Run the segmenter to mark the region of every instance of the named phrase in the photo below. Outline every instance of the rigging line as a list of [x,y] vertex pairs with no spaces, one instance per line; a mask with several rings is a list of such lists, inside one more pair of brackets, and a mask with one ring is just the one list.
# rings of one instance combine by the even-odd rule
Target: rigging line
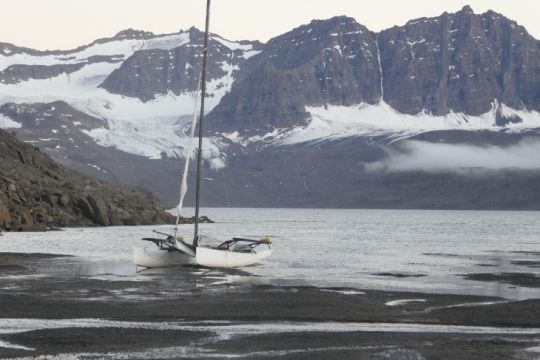
[[201,76],[199,76],[199,83],[197,92],[194,97],[194,105],[193,116],[191,124],[190,135],[190,139],[187,151],[185,158],[184,168],[181,182],[179,198],[179,202],[177,206],[177,216],[175,226],[175,238],[181,216],[183,206],[183,202],[188,189],[187,183],[187,179],[189,171],[189,164],[192,155],[194,142],[193,142],[196,125],[197,114],[198,100],[198,95],[201,89]]
[[197,248],[198,242],[199,215],[200,205],[201,186],[202,168],[202,143],[204,131],[204,108],[206,88],[206,68],[208,53],[208,43],[210,19],[210,0],[207,0],[205,32],[204,38],[203,59],[202,65],[201,88],[199,126],[199,136],[197,158],[197,174],[196,197],[195,220],[193,245]]

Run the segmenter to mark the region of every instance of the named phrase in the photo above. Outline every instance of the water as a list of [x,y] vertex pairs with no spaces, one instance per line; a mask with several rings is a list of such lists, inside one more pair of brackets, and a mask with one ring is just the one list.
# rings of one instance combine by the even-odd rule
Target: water
[[[273,236],[273,255],[260,264],[223,277],[225,281],[249,281],[263,284],[335,287],[498,296],[511,299],[540,298],[540,289],[500,283],[465,280],[464,274],[514,272],[529,273],[540,276],[540,268],[516,264],[515,260],[540,261],[540,212],[368,210],[282,209],[216,209],[205,209],[204,214],[217,221],[217,224],[203,224],[201,228],[203,234],[224,239],[234,236],[254,237]],[[113,279],[140,279],[131,260],[132,247],[142,245],[141,237],[152,236],[151,229],[170,231],[170,226],[135,227],[75,228],[59,232],[37,233],[8,233],[0,239],[0,252],[36,252],[72,254],[90,261],[77,272]],[[181,229],[187,237],[191,236],[192,226],[184,224]]]

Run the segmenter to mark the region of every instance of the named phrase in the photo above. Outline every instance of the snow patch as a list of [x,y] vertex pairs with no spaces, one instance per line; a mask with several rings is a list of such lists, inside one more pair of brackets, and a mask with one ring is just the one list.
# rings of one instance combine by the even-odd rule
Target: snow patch
[[0,55],[0,71],[1,71],[12,65],[18,64],[33,65],[42,65],[49,66],[57,64],[73,64],[86,63],[91,56],[115,56],[120,59],[124,59],[130,56],[136,51],[140,50],[159,49],[169,50],[186,44],[190,42],[189,33],[179,33],[175,34],[162,36],[151,39],[125,39],[113,40],[101,43],[97,43],[79,51],[72,51],[66,54],[54,55],[32,55],[25,53],[19,53],[9,56],[4,56]]
[[226,40],[218,36],[213,36],[212,39],[217,41],[231,50],[242,50],[247,51],[252,50],[253,46],[250,44],[241,44],[237,42]]
[[[208,160],[210,168],[214,170],[220,170],[226,167],[226,165],[225,161],[221,158],[213,158]],[[212,179],[207,179],[210,180],[214,180]]]
[[100,167],[100,166],[93,164],[88,163],[87,165],[86,163],[86,165],[94,168],[101,172],[105,173],[109,173],[108,172]]
[[251,50],[244,52],[245,53],[241,56],[245,59],[249,59],[249,58],[258,54],[262,52],[263,51],[257,50]]
[[[467,130],[476,131],[480,130],[497,131],[505,130],[517,132],[540,127],[540,113],[534,111],[518,110],[502,107],[505,116],[511,115],[521,118],[521,122],[508,124],[501,126],[496,123],[498,104],[494,102],[491,110],[479,116],[472,116],[460,113],[450,113],[444,116],[435,116],[425,111],[416,115],[411,115],[400,113],[384,102],[373,105],[363,103],[355,106],[306,107],[306,111],[310,114],[311,120],[308,126],[295,128],[285,133],[281,132],[277,142],[284,145],[321,140],[333,140],[355,136],[370,136],[385,135],[395,139],[406,138],[424,132],[442,130]],[[272,134],[268,134],[262,137],[267,138]]]
[[238,143],[240,139],[239,137],[239,133],[240,132],[236,131],[231,133],[226,133],[222,134],[223,137],[235,143]]
[[421,44],[427,41],[425,40],[427,39],[420,39],[422,40],[414,41],[407,41],[407,44],[412,47],[413,46],[417,44]]
[[22,126],[21,124],[2,114],[0,114],[0,128],[2,129],[6,129],[21,128]]

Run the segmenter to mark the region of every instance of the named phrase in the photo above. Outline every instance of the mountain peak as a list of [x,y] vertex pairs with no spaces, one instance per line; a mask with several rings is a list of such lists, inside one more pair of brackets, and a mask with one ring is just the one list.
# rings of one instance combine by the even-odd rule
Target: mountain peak
[[465,5],[465,7],[464,5],[460,11],[461,12],[468,14],[474,14],[474,12],[472,8],[471,9],[470,5]]
[[191,40],[194,41],[201,41],[201,44],[204,38],[204,31],[202,31],[198,28],[194,26],[193,26],[188,29],[182,32],[186,32],[188,33]]
[[152,32],[137,30],[136,29],[128,28],[117,33],[114,37],[114,38],[125,39],[134,39],[147,38],[155,35]]
[[303,37],[308,38],[312,38],[316,32],[318,35],[324,34],[329,35],[330,33],[350,32],[351,30],[355,30],[360,27],[367,32],[369,31],[358,23],[354,18],[343,15],[337,16],[327,19],[315,19],[307,24],[304,24],[286,33],[280,35],[270,40],[267,44],[272,44],[286,39]]
[[327,19],[316,19],[311,21],[307,26],[315,26],[328,25],[332,26],[343,25],[348,25],[352,24],[354,25],[358,24],[356,20],[353,18],[345,15],[341,15],[339,16],[335,16],[331,18]]
[[204,32],[197,28],[198,27],[192,26],[186,31],[189,32],[191,34],[204,34]]

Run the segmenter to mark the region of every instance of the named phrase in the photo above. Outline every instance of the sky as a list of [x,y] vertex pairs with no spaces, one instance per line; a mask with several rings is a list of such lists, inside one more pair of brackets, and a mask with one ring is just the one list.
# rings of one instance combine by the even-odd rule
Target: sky
[[[195,26],[203,29],[205,0],[0,0],[2,20],[0,24],[0,41],[42,50],[69,49],[91,42],[97,38],[110,37],[122,30],[131,28],[159,33],[170,33]],[[532,35],[540,40],[540,22],[537,17],[540,12],[540,0],[387,0],[365,1],[359,0],[212,0],[211,31],[231,40],[257,40],[264,41],[315,19],[324,19],[339,15],[351,16],[374,32],[396,25],[402,25],[413,18],[437,16],[445,11],[456,12],[468,3],[476,13],[482,13],[490,9],[499,12],[525,26]]]

